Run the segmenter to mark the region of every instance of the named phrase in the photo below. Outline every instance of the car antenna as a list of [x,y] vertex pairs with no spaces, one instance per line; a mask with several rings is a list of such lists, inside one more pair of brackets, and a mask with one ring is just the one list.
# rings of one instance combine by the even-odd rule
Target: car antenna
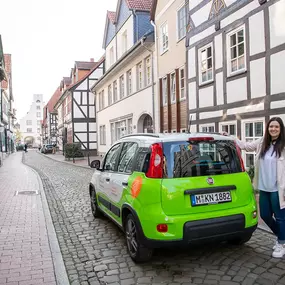
[[190,128],[191,130],[192,117],[192,113],[189,117],[188,131],[188,133],[191,133]]

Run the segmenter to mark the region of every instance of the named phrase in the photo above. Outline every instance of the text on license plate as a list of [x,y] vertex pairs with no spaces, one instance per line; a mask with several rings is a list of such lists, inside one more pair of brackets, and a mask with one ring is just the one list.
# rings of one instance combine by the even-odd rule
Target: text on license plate
[[227,192],[221,192],[213,193],[201,194],[191,195],[191,202],[192,206],[202,205],[211,204],[215,204],[219,203],[230,202],[232,201],[231,194],[228,190]]

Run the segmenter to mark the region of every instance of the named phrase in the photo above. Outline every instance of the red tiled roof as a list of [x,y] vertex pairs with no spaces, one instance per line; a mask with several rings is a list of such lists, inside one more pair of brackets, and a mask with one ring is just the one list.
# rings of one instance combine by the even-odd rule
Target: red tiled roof
[[151,11],[152,3],[153,0],[126,0],[127,6],[128,4],[129,9],[133,9],[143,11]]
[[76,61],[75,63],[78,69],[81,70],[79,69],[84,70],[90,70],[98,63],[96,62],[88,62],[80,61]]
[[59,87],[58,87],[53,95],[50,99],[47,104],[47,107],[49,112],[53,112],[55,104],[56,104],[61,95],[61,92]]
[[115,22],[116,16],[116,12],[108,11],[107,10],[107,15],[109,19],[112,23],[113,25]]

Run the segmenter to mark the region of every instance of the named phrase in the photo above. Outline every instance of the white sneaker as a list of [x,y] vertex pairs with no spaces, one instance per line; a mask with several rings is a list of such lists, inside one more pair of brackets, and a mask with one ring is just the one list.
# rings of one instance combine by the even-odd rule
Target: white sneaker
[[285,249],[283,245],[281,244],[277,244],[276,247],[273,252],[272,255],[275,258],[282,258],[285,253]]

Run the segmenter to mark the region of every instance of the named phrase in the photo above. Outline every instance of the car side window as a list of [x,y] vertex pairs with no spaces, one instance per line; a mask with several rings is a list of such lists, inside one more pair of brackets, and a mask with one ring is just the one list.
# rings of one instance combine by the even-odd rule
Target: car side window
[[119,162],[118,168],[118,172],[123,173],[131,173],[132,171],[133,160],[137,151],[138,147],[137,143],[131,142],[126,142],[128,143],[124,143],[120,157]]
[[104,165],[104,169],[102,170],[111,171],[116,171],[116,167],[117,159],[120,153],[120,148],[121,144],[115,144],[117,145],[113,146],[107,154],[105,160]]

